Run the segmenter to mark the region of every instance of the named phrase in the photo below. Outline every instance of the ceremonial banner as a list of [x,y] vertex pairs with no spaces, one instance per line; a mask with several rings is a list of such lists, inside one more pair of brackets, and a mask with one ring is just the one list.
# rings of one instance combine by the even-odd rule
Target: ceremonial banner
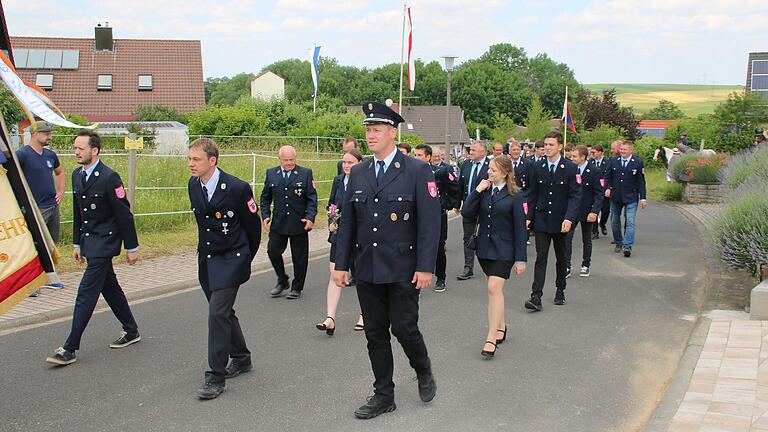
[[318,67],[320,46],[314,46],[311,62],[311,75],[313,83],[314,89],[313,96],[316,100],[319,82]]
[[87,127],[70,122],[54,111],[41,99],[38,92],[29,88],[15,72],[12,67],[10,61],[5,54],[0,51],[0,77],[9,89],[20,102],[27,109],[37,116],[50,123],[65,127],[78,129],[87,128],[96,128],[95,124]]
[[[35,290],[46,282],[47,277],[33,240],[33,236],[27,226],[25,218],[18,204],[7,175],[7,170],[0,165],[0,194],[3,204],[0,208],[0,316],[26,298]],[[0,151],[0,163],[5,162],[5,158]]]
[[408,87],[410,91],[414,91],[416,78],[415,65],[413,54],[413,32],[412,25],[411,8],[407,6],[407,16],[406,20],[408,39]]

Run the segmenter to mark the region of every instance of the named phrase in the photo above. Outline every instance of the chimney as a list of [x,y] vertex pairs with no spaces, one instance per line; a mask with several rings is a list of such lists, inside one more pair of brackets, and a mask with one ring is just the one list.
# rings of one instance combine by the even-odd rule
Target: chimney
[[95,51],[113,51],[113,46],[114,46],[112,33],[112,29],[108,22],[103,26],[100,22],[95,28]]

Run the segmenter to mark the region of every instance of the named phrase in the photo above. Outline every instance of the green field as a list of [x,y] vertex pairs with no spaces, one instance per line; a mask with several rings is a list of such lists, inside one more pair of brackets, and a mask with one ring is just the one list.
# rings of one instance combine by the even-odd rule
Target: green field
[[742,91],[745,87],[737,85],[697,85],[675,84],[626,84],[620,83],[614,84],[599,83],[595,84],[585,84],[584,87],[594,92],[598,93],[615,87],[618,101],[623,105],[633,107],[636,113],[643,113],[655,107],[661,99],[665,99],[673,102],[685,113],[690,116],[694,116],[704,113],[712,113],[716,105],[726,100],[729,94],[736,91]]

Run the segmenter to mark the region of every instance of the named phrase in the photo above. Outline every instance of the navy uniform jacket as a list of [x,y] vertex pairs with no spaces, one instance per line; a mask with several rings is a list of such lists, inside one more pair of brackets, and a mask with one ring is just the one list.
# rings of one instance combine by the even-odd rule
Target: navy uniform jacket
[[441,209],[446,210],[460,207],[461,204],[460,199],[461,190],[460,192],[458,177],[455,175],[451,166],[443,162],[438,165],[429,165],[432,171],[437,185],[440,199]]
[[440,206],[436,184],[429,165],[419,160],[404,155],[398,151],[386,171],[381,185],[377,185],[373,159],[354,166],[351,171],[336,245],[337,249],[335,270],[349,270],[350,257],[355,254],[355,278],[370,283],[379,284],[411,281],[416,271],[432,273],[435,267],[440,231]]
[[626,168],[622,168],[622,162],[620,156],[612,158],[606,176],[606,187],[611,190],[611,200],[623,204],[627,204],[646,199],[646,186],[644,174],[644,165],[642,159],[632,154]]
[[[530,171],[533,164],[533,160],[526,158],[520,158],[518,161],[518,167],[514,169],[515,175],[515,179],[518,187],[522,190],[527,190],[530,185]],[[513,159],[513,168],[515,162]]]
[[478,173],[475,177],[470,188],[469,182],[472,170],[474,167],[474,162],[468,158],[461,166],[459,174],[459,187],[461,191],[461,201],[464,202],[470,192],[476,188],[480,180],[488,178],[487,173],[489,159],[486,157],[482,162]]
[[[270,218],[270,231],[277,234],[289,236],[306,233],[305,224],[301,219],[307,219],[314,222],[317,214],[318,203],[317,194],[312,174],[312,170],[296,165],[287,182],[284,180],[281,166],[270,168],[267,172],[260,200],[263,218]],[[270,212],[270,204],[273,204],[273,208]]]
[[211,290],[234,288],[240,286],[250,278],[252,260],[258,251],[261,238],[261,223],[257,206],[250,187],[247,183],[220,170],[220,178],[210,202],[206,200],[199,177],[191,177],[188,183],[188,191],[192,210],[195,216],[198,227],[198,277],[202,286]]
[[[601,162],[599,168],[597,165],[597,161],[596,159],[592,159],[592,163],[599,169],[600,173],[602,179],[605,179],[608,169],[609,163],[611,159],[611,158],[604,156]],[[605,186],[605,184],[602,185]]]
[[462,216],[466,218],[475,218],[479,216],[478,233],[476,240],[476,253],[478,258],[497,261],[522,262],[527,262],[527,251],[526,242],[528,238],[526,226],[525,203],[524,195],[521,191],[511,196],[506,185],[492,197],[492,187],[482,193],[472,191],[462,209]]
[[604,198],[604,188],[601,184],[601,175],[599,169],[595,166],[593,162],[588,162],[581,176],[577,178],[577,182],[582,186],[581,201],[578,213],[578,221],[587,222],[587,217],[590,213],[599,214],[601,210]]
[[579,207],[581,200],[581,186],[577,182],[578,167],[571,161],[561,156],[553,178],[549,172],[547,158],[543,158],[531,168],[531,184],[527,192],[528,204],[528,219],[533,220],[533,230],[550,233],[561,233],[562,221],[567,220],[573,222],[577,220]]
[[[345,176],[346,175],[342,174],[334,177],[329,198],[328,205],[329,206],[333,204],[337,206],[337,211],[342,212],[345,192],[343,181]],[[338,231],[336,232],[329,232],[329,236],[328,241],[331,243],[335,243],[338,235]]]
[[118,256],[121,252],[121,243],[127,249],[133,249],[139,247],[133,217],[120,176],[102,162],[99,161],[85,184],[83,184],[82,167],[76,168],[72,174],[74,216],[73,221],[73,244],[79,245],[82,256],[89,258],[101,258]]

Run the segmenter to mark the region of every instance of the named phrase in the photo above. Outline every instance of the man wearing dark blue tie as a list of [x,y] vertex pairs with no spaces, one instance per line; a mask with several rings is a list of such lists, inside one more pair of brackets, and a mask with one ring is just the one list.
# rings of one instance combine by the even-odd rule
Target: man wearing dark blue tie
[[[611,198],[612,228],[615,245],[614,251],[618,253],[623,251],[624,257],[630,257],[635,237],[635,226],[638,204],[643,209],[647,207],[643,160],[632,154],[634,142],[630,141],[623,141],[619,148],[619,156],[612,160],[606,178],[606,197]],[[624,232],[622,232],[621,215],[623,209],[625,213],[625,225]]]
[[[461,190],[461,202],[463,203],[467,197],[477,186],[480,180],[487,179],[488,160],[487,159],[487,149],[483,143],[475,142],[470,147],[470,157],[461,167],[459,178],[459,186]],[[466,218],[462,217],[463,229],[464,259],[464,267],[462,272],[457,277],[458,280],[466,280],[473,277],[475,250],[466,247],[470,239],[476,230],[477,218]],[[460,208],[455,208],[456,215],[460,213]]]

